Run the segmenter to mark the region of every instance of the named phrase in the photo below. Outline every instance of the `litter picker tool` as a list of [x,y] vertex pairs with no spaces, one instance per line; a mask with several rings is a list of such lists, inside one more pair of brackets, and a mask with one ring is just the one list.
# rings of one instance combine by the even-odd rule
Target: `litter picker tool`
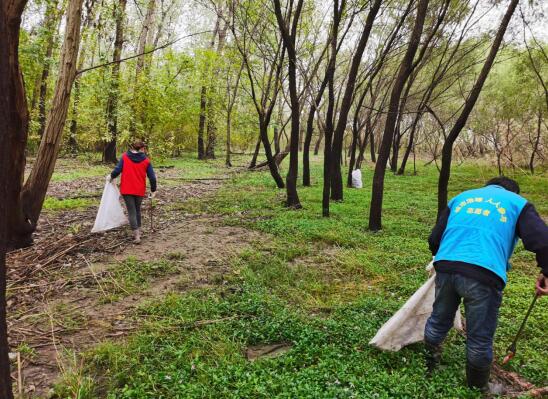
[[539,296],[536,292],[533,300],[530,305],[518,331],[512,342],[507,349],[507,354],[504,358],[502,362],[503,365],[506,364],[515,356],[517,348],[517,342],[522,333],[529,316]]
[[149,194],[148,198],[150,199],[149,215],[150,219],[150,224],[151,232],[153,232],[154,231],[153,226],[153,209],[154,207],[153,202],[154,200],[152,194]]

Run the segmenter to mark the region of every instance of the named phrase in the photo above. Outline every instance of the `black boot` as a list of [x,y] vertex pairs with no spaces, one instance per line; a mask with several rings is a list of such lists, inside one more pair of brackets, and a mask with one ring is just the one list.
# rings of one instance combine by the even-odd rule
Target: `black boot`
[[489,393],[489,381],[491,365],[484,368],[478,368],[474,366],[467,362],[466,368],[466,372],[467,382],[468,387],[473,388],[479,389],[483,393]]
[[430,376],[436,368],[437,369],[441,361],[442,349],[441,344],[437,345],[432,344],[424,340],[425,350],[425,358],[427,370],[427,375]]

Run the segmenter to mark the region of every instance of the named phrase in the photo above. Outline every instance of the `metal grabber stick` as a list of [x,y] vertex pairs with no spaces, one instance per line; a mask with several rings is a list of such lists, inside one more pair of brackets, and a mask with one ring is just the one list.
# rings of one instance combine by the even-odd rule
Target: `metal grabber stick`
[[530,305],[518,331],[512,342],[507,349],[507,354],[504,358],[502,362],[503,365],[506,364],[515,356],[517,348],[516,349],[517,342],[522,333],[529,316],[539,296],[536,292],[533,300]]
[[151,194],[149,194],[150,203],[149,212],[150,220],[150,224],[151,232],[154,232],[153,225],[153,198]]

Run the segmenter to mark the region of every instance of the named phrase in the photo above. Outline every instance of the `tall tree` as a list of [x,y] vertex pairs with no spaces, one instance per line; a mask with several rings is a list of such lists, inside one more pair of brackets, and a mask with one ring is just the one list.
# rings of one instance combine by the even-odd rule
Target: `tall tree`
[[339,115],[336,127],[334,131],[333,144],[331,162],[331,176],[332,180],[331,195],[331,199],[336,200],[343,200],[343,186],[341,170],[341,160],[343,145],[343,141],[349,114],[354,95],[356,80],[361,62],[373,25],[381,4],[382,0],[374,0],[370,9],[355,52],[353,56],[342,101],[339,110]]
[[475,105],[494,62],[509,23],[520,0],[511,0],[500,24],[488,55],[484,63],[475,83],[467,97],[462,110],[453,127],[447,136],[442,149],[442,157],[441,168],[438,183],[438,218],[443,210],[447,207],[448,192],[448,188],[452,158],[453,146],[460,133],[466,124],[467,120]]
[[58,9],[58,0],[52,0],[47,3],[44,27],[46,39],[46,46],[45,57],[40,78],[40,83],[38,105],[39,112],[38,117],[39,126],[38,131],[39,136],[42,137],[45,129],[46,117],[46,108],[48,80],[50,72],[57,33],[58,25],[62,15],[62,11]]
[[103,155],[104,162],[109,163],[116,163],[117,157],[118,113],[119,81],[120,81],[120,63],[124,39],[125,11],[127,0],[118,0],[114,9],[114,15],[116,28],[113,57],[113,61],[111,73],[109,93],[106,112],[107,122],[107,127],[109,139],[104,148]]
[[[54,92],[51,109],[48,114],[45,132],[42,138],[35,162],[21,194],[21,204],[25,220],[29,220],[34,228],[36,226],[46,194],[47,188],[53,172],[58,154],[69,107],[71,90],[76,76],[76,69],[80,39],[80,29],[83,0],[70,0],[67,13],[64,41],[61,52],[59,72]],[[22,242],[28,242],[30,234],[22,238]]]
[[298,0],[295,10],[293,10],[293,1],[290,1],[286,11],[285,19],[281,9],[280,0],[273,0],[278,25],[281,32],[283,43],[288,55],[288,70],[291,111],[290,157],[290,163],[288,173],[286,179],[286,187],[287,193],[286,206],[293,208],[301,208],[297,190],[298,161],[299,149],[300,119],[300,108],[299,97],[297,91],[297,59],[296,44],[297,30],[301,13],[302,12],[303,0]]
[[0,3],[0,142],[0,198],[0,262],[0,397],[7,399],[13,399],[12,383],[10,372],[9,350],[6,314],[6,253],[10,243],[10,238],[16,226],[21,230],[24,225],[21,217],[17,219],[17,214],[21,216],[18,205],[25,165],[25,152],[28,134],[28,127],[29,119],[23,79],[19,62],[19,38],[22,13],[26,4],[27,0],[5,0]]
[[386,167],[397,120],[401,93],[407,81],[413,70],[413,60],[419,45],[424,25],[429,0],[419,0],[415,20],[407,48],[401,63],[393,85],[384,130],[373,177],[372,192],[369,221],[369,229],[373,231],[377,231],[381,229],[382,209],[382,205]]

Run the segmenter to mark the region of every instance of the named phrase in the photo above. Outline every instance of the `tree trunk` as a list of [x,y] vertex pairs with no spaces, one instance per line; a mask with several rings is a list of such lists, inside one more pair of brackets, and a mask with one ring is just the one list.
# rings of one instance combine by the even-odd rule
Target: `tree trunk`
[[[204,138],[204,134],[206,123],[206,109],[208,101],[208,92],[206,84],[203,84],[201,88],[200,101],[200,114],[199,118],[198,139],[198,159],[205,159],[206,155]],[[215,25],[211,41],[209,46],[210,50],[214,48],[216,38],[218,33],[220,22],[219,16],[217,16]]]
[[341,171],[341,161],[343,140],[347,122],[353,98],[356,80],[361,60],[369,38],[374,22],[382,1],[380,0],[375,0],[370,9],[355,53],[352,58],[352,61],[343,98],[341,103],[337,125],[334,131],[332,155],[331,160],[332,176],[331,199],[339,201],[343,199],[343,187]]
[[411,128],[411,133],[410,133],[408,145],[404,154],[401,165],[397,173],[399,175],[404,175],[406,166],[410,153],[414,146],[415,134],[417,127],[419,121],[422,116],[422,111],[418,111],[416,115]]
[[277,165],[272,154],[271,146],[268,137],[268,124],[262,120],[260,122],[260,135],[263,146],[265,150],[265,153],[271,175],[275,181],[278,188],[284,188],[284,183],[282,178],[279,173]]
[[408,78],[412,72],[413,59],[418,48],[420,41],[429,0],[419,0],[417,8],[417,13],[408,46],[400,67],[392,89],[389,106],[377,162],[375,168],[372,187],[372,195],[370,208],[369,229],[376,232],[382,228],[382,203],[384,187],[384,180],[388,158],[390,153],[391,143],[394,136],[395,127],[397,119],[401,93]]
[[507,28],[513,14],[518,4],[519,0],[511,0],[509,5],[499,27],[491,48],[480,73],[473,87],[455,124],[447,137],[442,149],[442,157],[441,168],[438,183],[438,218],[443,210],[447,207],[448,193],[448,188],[452,158],[453,145],[461,131],[464,127],[470,114],[473,109],[493,64]]
[[[220,71],[219,63],[216,63],[211,79],[210,87],[208,91],[209,95],[207,107],[208,116],[207,125],[207,140],[205,157],[208,159],[215,159],[215,149],[217,138],[217,117],[216,93],[217,83]],[[224,49],[228,27],[228,23],[225,23],[223,27],[218,30],[218,40],[216,52],[219,58],[222,54]],[[219,8],[219,19],[223,20],[223,9]],[[228,18],[230,21],[231,17],[229,14]]]
[[11,246],[11,240],[14,235],[19,235],[26,229],[31,229],[22,217],[19,199],[25,165],[25,151],[27,139],[29,118],[22,75],[19,63],[19,37],[22,14],[27,0],[0,1],[0,94],[0,143],[0,199],[0,249],[0,398],[13,399],[12,384],[10,372],[9,349],[6,316],[6,252]]
[[42,137],[44,132],[46,120],[46,113],[47,91],[49,74],[51,67],[53,51],[57,34],[54,30],[57,26],[62,14],[61,12],[57,10],[57,1],[53,1],[48,3],[46,10],[46,15],[44,23],[44,27],[46,30],[46,49],[42,72],[40,78],[40,83],[38,103],[38,120],[39,124],[38,133],[39,137]]
[[117,163],[117,136],[118,108],[119,86],[120,62],[124,38],[124,29],[125,11],[127,0],[118,0],[118,7],[114,9],[116,24],[116,34],[114,46],[113,61],[111,76],[110,89],[106,112],[107,114],[107,126],[110,139],[106,144],[103,153],[103,160],[107,163]]
[[535,141],[533,145],[533,151],[532,151],[529,163],[529,168],[531,172],[531,174],[534,174],[534,162],[536,153],[537,153],[540,141],[541,133],[542,112],[540,111],[539,110],[537,121],[537,133]]
[[[139,85],[141,72],[145,67],[146,56],[145,52],[152,39],[152,29],[155,18],[156,0],[149,0],[147,7],[147,11],[144,19],[142,28],[139,37],[137,52],[137,54],[141,54],[137,58],[135,70],[134,83],[133,82],[132,116],[129,128],[130,135],[134,137],[136,133],[137,108],[136,103],[139,97]],[[139,116],[143,124],[145,115],[143,114]],[[149,55],[150,58],[153,55]]]
[[[307,116],[306,132],[303,151],[303,186],[310,186],[310,148],[314,127],[314,118],[328,82],[326,78],[324,78],[316,95],[310,107],[308,117]],[[322,133],[320,132],[314,151],[314,155],[318,154],[320,144],[322,137]]]
[[314,155],[318,155],[322,140],[324,137],[325,132],[324,129],[319,129],[318,136],[318,138],[315,145],[314,151]]
[[[289,86],[291,109],[290,159],[288,173],[286,177],[286,206],[297,209],[302,207],[299,200],[297,189],[298,165],[300,128],[300,109],[299,96],[297,90],[297,58],[295,45],[296,41],[297,29],[298,24],[303,4],[303,0],[299,0],[293,13],[292,4],[288,8],[288,17],[293,19],[286,22],[283,17],[280,2],[280,0],[274,0],[274,5],[277,22],[282,35],[283,42],[288,55],[288,64]],[[287,24],[291,22],[291,29]]]
[[262,137],[260,133],[256,144],[255,147],[252,159],[248,167],[248,169],[252,169],[256,167],[257,160],[259,151],[260,150],[260,146],[262,142]]
[[83,0],[71,0],[68,6],[66,27],[63,46],[61,52],[59,73],[54,92],[51,110],[48,114],[45,132],[41,141],[37,157],[23,190],[21,196],[22,205],[25,217],[35,226],[38,220],[59,151],[64,127],[67,117],[72,86],[76,75],[76,68],[80,38],[80,28]]

